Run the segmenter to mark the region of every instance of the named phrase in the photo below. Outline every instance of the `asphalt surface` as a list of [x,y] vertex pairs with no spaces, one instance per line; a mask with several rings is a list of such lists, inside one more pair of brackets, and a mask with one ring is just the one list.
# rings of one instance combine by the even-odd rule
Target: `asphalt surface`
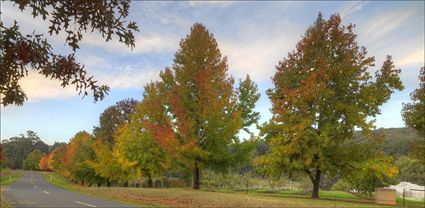
[[44,180],[40,172],[30,171],[26,171],[24,175],[13,184],[9,188],[4,194],[4,197],[15,207],[86,207],[135,207],[130,205],[124,204],[119,202],[111,201],[69,191],[55,186]]

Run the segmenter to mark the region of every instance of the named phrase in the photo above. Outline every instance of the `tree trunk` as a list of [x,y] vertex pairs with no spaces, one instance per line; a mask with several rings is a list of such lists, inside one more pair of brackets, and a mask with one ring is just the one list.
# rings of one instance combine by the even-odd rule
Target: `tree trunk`
[[107,181],[107,187],[110,187],[111,183],[110,181]]
[[128,181],[125,181],[124,186],[124,187],[128,187]]
[[192,183],[192,188],[195,189],[200,189],[200,177],[198,164],[196,159],[195,161],[195,165],[193,170]]
[[97,183],[97,186],[100,187],[101,187],[101,183]]
[[150,174],[148,174],[148,183],[147,184],[148,188],[152,188],[153,186],[153,184],[152,179]]
[[316,172],[315,177],[313,178],[311,178],[313,185],[312,198],[319,198],[319,190],[321,175],[321,170],[317,169]]

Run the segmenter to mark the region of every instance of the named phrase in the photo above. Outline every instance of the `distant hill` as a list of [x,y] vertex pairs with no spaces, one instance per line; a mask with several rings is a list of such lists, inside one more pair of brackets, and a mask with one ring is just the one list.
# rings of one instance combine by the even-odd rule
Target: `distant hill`
[[[397,157],[408,154],[410,146],[416,142],[424,138],[419,137],[416,133],[416,131],[410,128],[389,128],[387,129],[381,128],[376,130],[371,134],[376,135],[384,135],[384,140],[383,144],[385,153],[392,156]],[[362,138],[360,132],[356,132],[356,136],[359,138]]]

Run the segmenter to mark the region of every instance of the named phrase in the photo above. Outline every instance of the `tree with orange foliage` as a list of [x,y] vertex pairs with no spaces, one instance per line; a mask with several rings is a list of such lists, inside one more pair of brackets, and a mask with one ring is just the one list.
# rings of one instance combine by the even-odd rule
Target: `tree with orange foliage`
[[49,156],[51,154],[46,154],[48,155],[44,155],[41,159],[39,163],[39,166],[40,170],[50,170],[48,166],[48,162]]
[[53,170],[53,167],[54,159],[57,149],[53,149],[48,155],[47,164],[47,169],[49,170]]
[[44,170],[49,171],[53,170],[53,159],[58,148],[54,149],[48,154],[43,157],[40,161],[39,166],[41,170]]

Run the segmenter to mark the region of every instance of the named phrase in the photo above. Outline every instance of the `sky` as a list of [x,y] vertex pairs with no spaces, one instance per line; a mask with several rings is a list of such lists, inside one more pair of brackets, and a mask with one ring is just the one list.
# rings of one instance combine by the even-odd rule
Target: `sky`
[[[387,54],[392,55],[397,68],[401,69],[401,78],[406,90],[393,93],[390,100],[381,107],[381,114],[375,118],[377,128],[405,127],[401,115],[402,103],[410,102],[410,93],[419,86],[418,74],[420,69],[424,64],[424,1],[390,1],[350,1],[304,2],[276,1],[264,2],[246,1],[170,2],[132,1],[130,9],[130,14],[128,20],[137,22],[141,31],[136,34],[136,47],[132,50],[115,39],[106,43],[98,33],[86,33],[76,55],[79,62],[85,65],[85,69],[101,83],[111,86],[110,94],[103,100],[95,103],[91,97],[81,98],[72,86],[63,88],[54,80],[49,80],[31,71],[20,83],[28,98],[27,102],[22,106],[1,106],[1,140],[22,134],[29,130],[35,131],[47,144],[52,144],[56,141],[66,142],[81,130],[92,132],[94,126],[98,125],[99,115],[108,107],[123,99],[132,97],[138,100],[142,99],[143,87],[148,82],[158,80],[160,71],[172,64],[174,53],[178,50],[180,40],[190,32],[190,27],[195,23],[202,23],[213,34],[217,41],[222,54],[228,57],[229,74],[236,79],[244,78],[248,74],[257,83],[261,96],[255,109],[261,113],[260,124],[271,119],[271,103],[264,91],[273,87],[271,79],[275,72],[275,67],[295,46],[308,27],[313,24],[320,11],[326,19],[331,15],[339,13],[345,25],[352,23],[356,25],[354,32],[358,35],[357,42],[368,49],[368,54],[376,58],[376,67],[370,69],[371,73],[380,68]],[[28,11],[21,12],[14,3],[1,1],[1,20],[7,28],[16,20],[23,34],[38,33],[45,33],[50,23],[39,18],[34,19]],[[66,55],[72,51],[65,44],[65,34],[47,36],[55,52]]]

